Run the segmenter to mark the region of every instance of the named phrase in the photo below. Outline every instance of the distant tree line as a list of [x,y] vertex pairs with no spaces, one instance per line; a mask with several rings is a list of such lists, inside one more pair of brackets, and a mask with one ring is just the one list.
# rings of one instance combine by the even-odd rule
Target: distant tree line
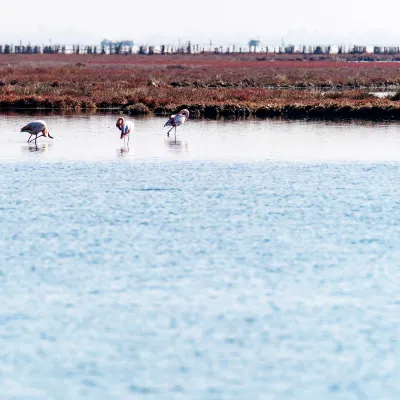
[[35,45],[33,46],[29,44],[27,45],[13,45],[8,44],[4,45],[0,45],[0,54],[37,54],[48,53],[53,54],[66,53],[66,46],[56,45],[43,46]]
[[[99,46],[75,44],[71,46],[57,44],[51,45],[18,45],[8,44],[0,45],[0,54],[113,54],[122,55],[138,54],[142,55],[165,54],[187,54],[198,53],[232,54],[243,53],[304,54],[325,55],[332,54],[332,45],[304,45],[296,46],[292,44],[270,47],[267,46],[261,47],[259,40],[251,40],[247,47],[234,45],[216,47],[211,44],[207,46],[195,44],[188,42],[182,45],[162,45],[158,46],[146,45],[141,45],[134,49],[133,41],[124,41],[114,42],[104,39]],[[358,55],[367,53],[367,46],[355,45],[348,46],[340,45],[336,47],[336,54],[351,54]],[[400,54],[400,46],[373,46],[373,53],[379,55],[393,55]]]
[[397,46],[390,46],[386,47],[374,46],[373,52],[375,53],[373,54],[399,54],[400,52],[400,48]]

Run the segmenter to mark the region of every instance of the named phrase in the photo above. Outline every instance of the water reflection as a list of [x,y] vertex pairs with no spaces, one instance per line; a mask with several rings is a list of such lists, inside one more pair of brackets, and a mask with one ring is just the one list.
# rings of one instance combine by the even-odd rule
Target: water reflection
[[185,141],[181,140],[177,140],[176,138],[172,139],[168,139],[164,140],[164,143],[165,145],[169,150],[183,152],[188,152],[188,143],[185,139]]
[[35,145],[33,142],[32,144],[21,146],[21,148],[22,152],[26,152],[28,153],[33,152],[46,153],[51,149],[52,145],[53,144],[48,144],[48,143],[40,145]]
[[385,161],[400,159],[399,123],[378,123],[369,121],[327,122],[290,121],[280,120],[220,122],[214,121],[191,121],[176,138],[161,135],[159,118],[150,118],[136,121],[135,134],[131,137],[129,145],[122,143],[115,134],[115,118],[113,114],[108,115],[84,116],[78,114],[69,116],[47,117],[48,122],[55,134],[55,140],[38,139],[37,146],[33,143],[26,143],[28,136],[18,134],[15,127],[30,121],[30,117],[24,116],[0,115],[0,162],[39,159],[54,161],[83,160],[87,161],[112,160],[124,158],[124,161],[156,160],[233,160],[302,161],[373,160]]
[[125,158],[130,155],[130,150],[129,145],[127,145],[122,147],[118,149],[117,148],[116,154],[117,152],[117,157],[124,158]]

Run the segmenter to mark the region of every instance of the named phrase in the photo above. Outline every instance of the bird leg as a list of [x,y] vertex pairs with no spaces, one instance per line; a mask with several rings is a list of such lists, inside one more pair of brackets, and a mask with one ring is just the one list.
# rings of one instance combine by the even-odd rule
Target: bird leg
[[32,134],[30,134],[30,136],[27,142],[29,143],[30,140],[32,136]]
[[36,135],[35,139],[33,139],[29,142],[31,142],[35,141],[36,144],[37,137],[38,138],[42,136],[43,136],[43,134],[39,135],[40,136]]
[[173,126],[167,133],[168,138],[169,137],[169,133],[175,128]]
[[42,134],[38,136],[36,136],[35,141],[35,145],[37,148],[37,141],[36,143],[37,139],[38,138],[45,135]]

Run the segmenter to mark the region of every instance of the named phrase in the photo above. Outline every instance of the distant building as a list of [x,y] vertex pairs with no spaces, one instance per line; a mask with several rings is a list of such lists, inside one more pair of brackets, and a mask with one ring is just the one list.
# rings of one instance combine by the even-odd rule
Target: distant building
[[132,40],[113,41],[112,41],[108,39],[103,39],[101,42],[101,46],[123,46],[132,47],[134,43]]
[[260,43],[260,41],[255,39],[251,39],[248,44],[251,52],[252,48],[255,53],[257,47],[259,47]]

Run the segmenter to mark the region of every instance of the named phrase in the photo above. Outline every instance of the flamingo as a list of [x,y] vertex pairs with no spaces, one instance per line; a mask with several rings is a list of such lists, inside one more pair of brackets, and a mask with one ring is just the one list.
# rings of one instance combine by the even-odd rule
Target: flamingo
[[119,117],[116,123],[116,126],[121,132],[120,140],[124,138],[124,144],[125,146],[125,142],[126,136],[128,136],[128,140],[127,144],[129,145],[129,143],[130,133],[133,131],[134,127],[134,122],[130,121],[124,121],[126,120],[122,117]]
[[170,117],[164,126],[172,126],[172,127],[167,133],[168,138],[169,136],[170,131],[175,128],[175,140],[176,138],[176,128],[179,126],[183,125],[189,118],[189,111],[186,109],[182,109],[179,113]]
[[[48,137],[52,139],[54,139],[50,134],[50,133],[45,122],[41,120],[36,120],[29,123],[23,127],[21,128],[21,132],[26,132],[30,133],[30,136],[27,142],[29,143],[33,141],[35,141],[35,145],[37,145],[36,141],[38,137],[45,136],[43,137]],[[35,138],[31,140],[31,136],[35,135]]]

